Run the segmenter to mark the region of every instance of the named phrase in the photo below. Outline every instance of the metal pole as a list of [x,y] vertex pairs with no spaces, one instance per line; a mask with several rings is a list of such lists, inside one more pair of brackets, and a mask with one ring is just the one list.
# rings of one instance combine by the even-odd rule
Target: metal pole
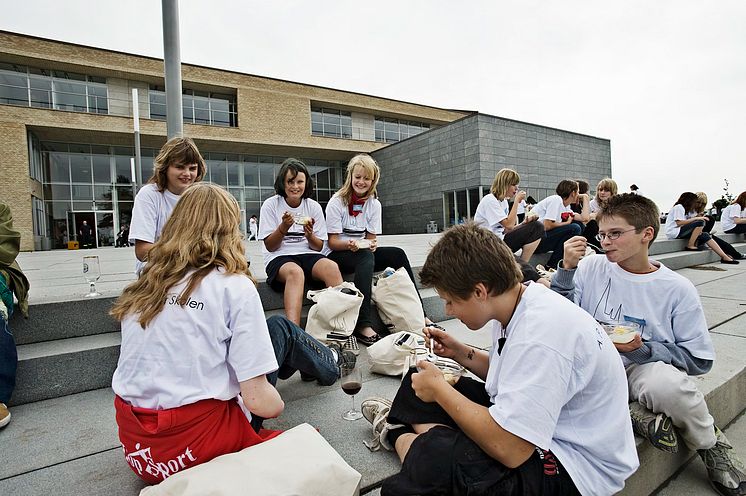
[[140,138],[139,115],[139,105],[138,92],[137,88],[132,88],[132,102],[134,126],[135,157],[135,166],[132,178],[133,183],[137,183],[138,185],[142,185],[141,153]]
[[180,49],[179,20],[178,0],[162,0],[163,34],[164,48],[165,89],[166,95],[167,135],[168,139],[183,136],[183,117]]

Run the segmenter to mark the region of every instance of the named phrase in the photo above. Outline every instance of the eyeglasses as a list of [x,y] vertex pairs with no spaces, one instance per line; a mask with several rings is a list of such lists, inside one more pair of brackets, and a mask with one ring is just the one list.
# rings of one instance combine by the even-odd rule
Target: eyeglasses
[[636,228],[632,228],[624,231],[614,231],[607,233],[600,233],[595,236],[598,241],[603,241],[608,238],[611,241],[617,240],[620,236],[627,232],[636,231]]

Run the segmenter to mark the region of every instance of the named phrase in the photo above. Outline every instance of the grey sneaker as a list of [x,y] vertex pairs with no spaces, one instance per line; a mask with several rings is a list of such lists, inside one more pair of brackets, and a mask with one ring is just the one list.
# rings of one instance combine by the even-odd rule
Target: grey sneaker
[[629,406],[630,415],[634,432],[649,441],[655,448],[671,453],[675,453],[679,450],[678,442],[678,438],[670,417],[662,413],[654,413],[642,405],[638,402],[631,402]]
[[720,494],[726,496],[742,496],[746,495],[746,470],[743,463],[737,456],[728,440],[719,428],[715,427],[716,437],[716,443],[714,447],[706,450],[698,450],[698,454],[702,459],[706,467],[710,483],[714,490]]
[[389,451],[393,451],[394,447],[388,442],[387,436],[389,431],[395,429],[405,427],[401,424],[388,424],[387,419],[391,406],[391,401],[383,398],[375,397],[362,401],[361,408],[364,417],[372,424],[373,430],[373,438],[369,441],[363,441],[370,451],[378,451],[382,447]]
[[360,351],[358,344],[357,339],[354,335],[351,335],[347,340],[341,343],[342,350],[352,352],[355,356],[359,355]]
[[344,364],[350,364],[350,366],[355,366],[357,358],[353,352],[346,349],[340,344],[335,342],[327,346],[334,351],[337,356],[337,364],[340,368]]

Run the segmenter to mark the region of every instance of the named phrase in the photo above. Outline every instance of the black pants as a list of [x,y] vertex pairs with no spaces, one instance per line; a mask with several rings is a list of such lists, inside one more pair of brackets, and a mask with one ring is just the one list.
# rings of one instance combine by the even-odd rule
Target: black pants
[[521,224],[506,233],[504,237],[504,241],[513,252],[517,251],[525,245],[533,242],[542,239],[544,235],[544,227],[542,223],[537,220],[525,224]]
[[416,281],[409,261],[404,251],[397,247],[378,247],[374,252],[364,249],[353,252],[348,250],[331,252],[327,257],[337,263],[342,273],[354,273],[354,284],[360,290],[364,297],[359,313],[356,328],[360,329],[372,325],[371,308],[372,281],[374,272],[381,271],[388,267],[396,269],[404,267],[416,288]]
[[[435,427],[417,437],[412,444],[403,462],[401,472],[384,480],[381,490],[382,496],[426,495],[462,495],[467,496],[516,495],[579,495],[577,489],[562,465],[551,452],[537,449],[527,461],[515,469],[510,469],[488,455],[457,427],[455,423],[437,403],[425,403],[418,399],[411,387],[411,375],[412,371],[405,377],[393,403],[388,419],[388,423],[439,423],[451,427]],[[471,400],[484,406],[490,406],[490,399],[484,389],[484,383],[468,378],[461,378],[455,385],[456,390]]]

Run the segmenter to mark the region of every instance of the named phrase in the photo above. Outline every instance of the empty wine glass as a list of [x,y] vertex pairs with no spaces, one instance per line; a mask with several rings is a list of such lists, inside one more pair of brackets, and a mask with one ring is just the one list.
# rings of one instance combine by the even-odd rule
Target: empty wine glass
[[361,370],[353,364],[344,363],[340,366],[341,374],[340,383],[343,391],[347,394],[352,396],[352,408],[342,414],[342,419],[353,421],[362,418],[362,413],[355,409],[355,395],[361,390],[362,384],[362,377]]
[[100,296],[101,294],[95,290],[95,283],[100,277],[101,273],[100,268],[99,257],[94,255],[83,256],[83,263],[82,267],[83,275],[86,280],[90,285],[89,293],[85,295],[86,298]]

